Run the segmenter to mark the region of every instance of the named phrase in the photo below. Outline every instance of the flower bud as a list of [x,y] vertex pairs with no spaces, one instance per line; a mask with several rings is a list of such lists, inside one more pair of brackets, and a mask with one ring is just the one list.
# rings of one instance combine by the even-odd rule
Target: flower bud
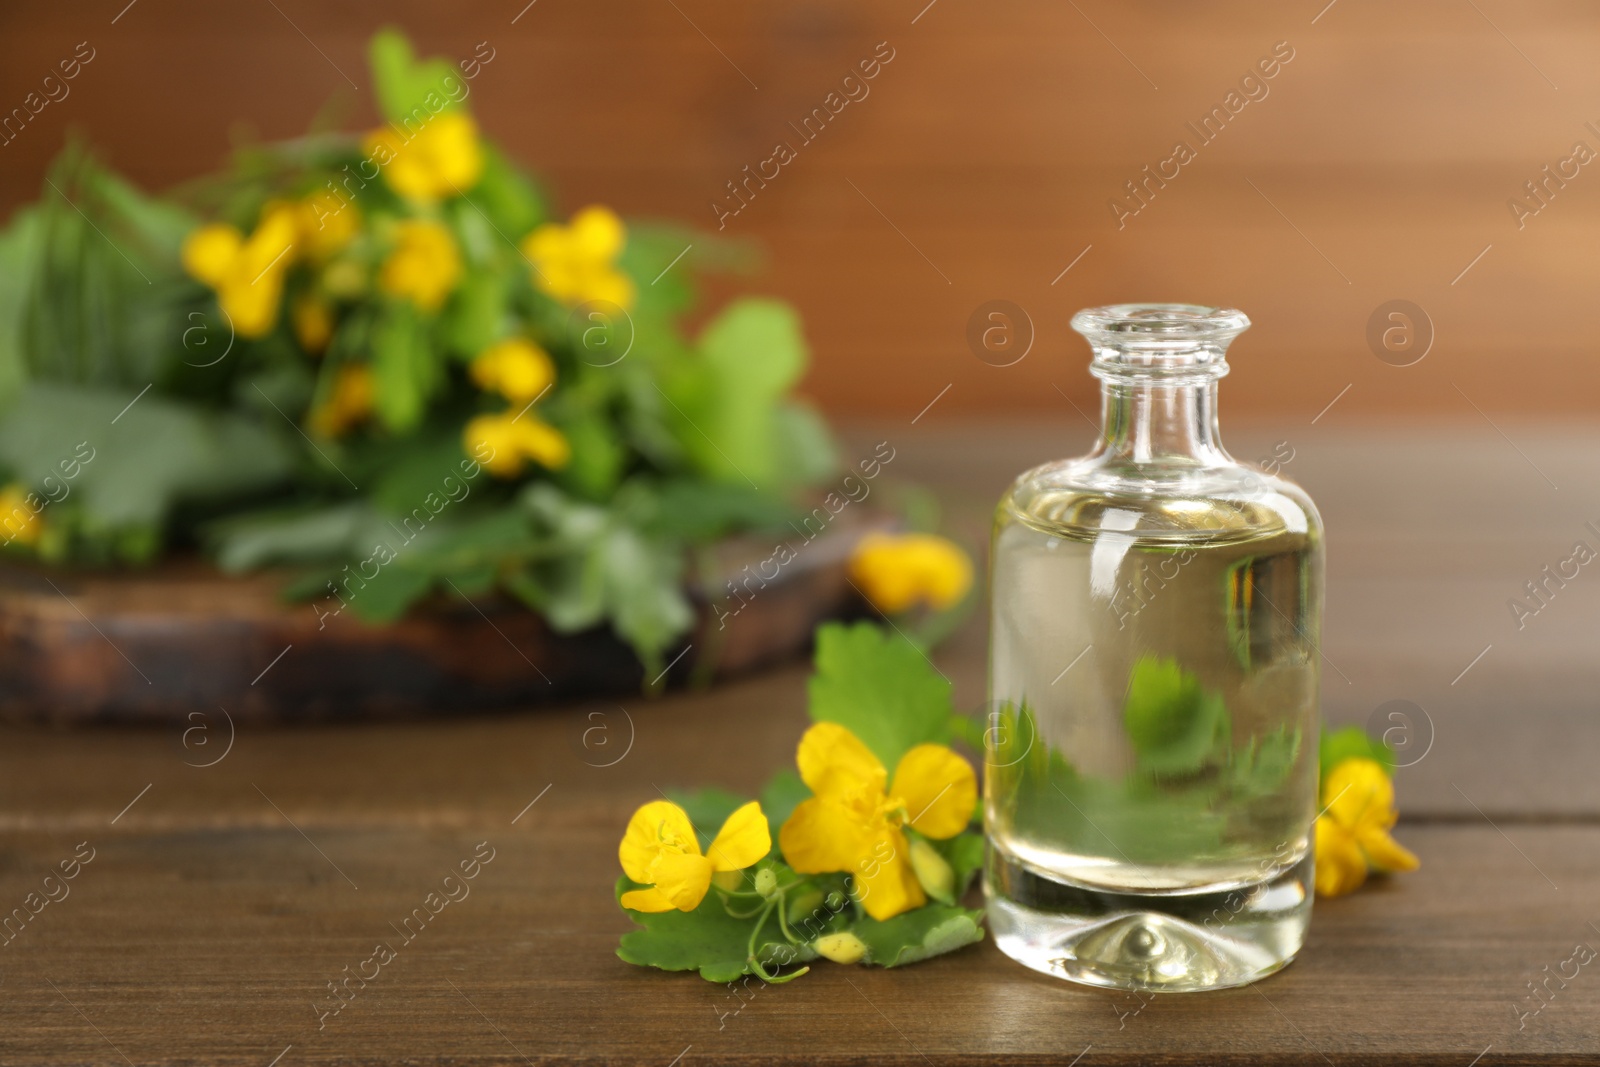
[[848,932],[841,932],[821,936],[812,943],[819,955],[834,962],[842,964],[853,964],[861,961],[867,955],[867,946],[855,934]]
[[764,898],[769,898],[776,892],[778,880],[775,872],[770,868],[762,868],[756,874],[754,880],[755,890]]
[[927,841],[920,837],[913,837],[909,848],[911,864],[919,882],[929,897],[944,903],[954,903],[954,872],[943,856]]
[[787,903],[786,916],[790,923],[797,923],[804,919],[816,916],[821,911],[824,901],[821,890],[812,889],[800,892],[790,897]]
[[841,911],[845,905],[845,896],[836,890],[828,894],[825,900],[825,903],[829,910],[835,912]]

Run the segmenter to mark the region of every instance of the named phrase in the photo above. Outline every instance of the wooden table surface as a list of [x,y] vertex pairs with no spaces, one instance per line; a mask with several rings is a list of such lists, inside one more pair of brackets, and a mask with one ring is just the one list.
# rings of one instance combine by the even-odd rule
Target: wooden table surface
[[[430,1064],[783,1062],[848,1063],[1419,1063],[1600,1062],[1600,963],[1576,966],[1600,944],[1600,715],[1596,714],[1600,577],[1585,567],[1518,630],[1506,601],[1582,540],[1600,548],[1586,521],[1600,521],[1600,433],[1579,428],[1473,424],[1409,429],[1296,421],[1245,427],[1229,441],[1247,459],[1290,440],[1296,457],[1286,468],[1323,506],[1330,542],[1324,707],[1330,722],[1365,722],[1393,699],[1413,702],[1417,744],[1400,776],[1401,840],[1423,857],[1421,871],[1317,906],[1307,949],[1291,968],[1251,988],[1212,994],[1145,997],[1080,988],[1027,971],[986,943],[899,972],[823,965],[792,985],[739,989],[627,966],[612,953],[628,922],[612,901],[616,843],[631,808],[668,787],[706,783],[749,792],[791,756],[804,722],[802,663],[690,695],[375,727],[238,730],[231,746],[220,714],[200,732],[5,728],[0,741],[0,908],[20,907],[60,862],[93,857],[0,951],[0,1062],[7,1064]],[[1088,431],[1067,409],[1056,426],[866,425],[845,447],[888,438],[897,449],[896,472],[937,488],[952,528],[981,545],[987,508],[1011,474],[1040,459],[1080,450]],[[465,898],[447,906],[337,1015],[320,1021],[315,1004],[454,869],[472,855],[490,856]],[[977,618],[936,657],[967,708],[982,702],[984,626]]]

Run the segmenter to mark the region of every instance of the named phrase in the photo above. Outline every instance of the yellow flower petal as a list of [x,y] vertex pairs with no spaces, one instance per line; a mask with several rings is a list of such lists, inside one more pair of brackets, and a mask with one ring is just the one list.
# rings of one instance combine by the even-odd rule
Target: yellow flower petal
[[1318,895],[1329,897],[1344,895],[1357,889],[1365,882],[1368,871],[1366,860],[1352,835],[1329,816],[1325,815],[1317,818],[1315,825],[1315,887]]
[[271,202],[264,207],[255,229],[242,246],[238,267],[250,282],[267,272],[283,272],[293,263],[293,254],[300,237],[297,210],[293,205],[281,202]]
[[461,257],[450,230],[441,223],[424,218],[397,222],[394,229],[394,246],[379,271],[379,286],[390,294],[408,299],[424,310],[437,310],[453,290],[462,272]]
[[614,263],[626,244],[626,229],[621,219],[607,207],[592,206],[577,212],[570,225],[546,222],[524,238],[521,248],[531,263],[534,283],[541,291],[570,306],[596,301],[605,301],[625,308],[631,307],[636,296],[636,288],[632,279]]
[[515,404],[524,405],[538,398],[555,380],[555,367],[550,357],[542,348],[524,338],[512,338],[493,344],[474,358],[469,368],[470,377],[480,388],[497,391]]
[[196,229],[187,236],[182,247],[182,260],[184,268],[191,276],[215,289],[220,287],[228,276],[239,256],[244,240],[243,235],[235,227],[224,224],[209,224]]
[[954,606],[964,598],[973,582],[973,564],[963,549],[948,539],[930,534],[908,534],[896,535],[876,533],[863,538],[852,554],[850,565],[851,578],[873,604],[886,614],[897,614],[920,604],[939,610]]
[[868,854],[850,872],[855,878],[857,899],[872,918],[882,921],[925,904],[927,899],[911,865],[908,842],[899,829],[888,828],[881,834]]
[[664,800],[656,800],[642,805],[631,818],[619,848],[619,860],[625,874],[635,882],[652,883],[650,867],[664,846],[700,854],[698,841],[687,815],[680,806]]
[[0,490],[0,536],[5,544],[17,543],[30,546],[37,541],[44,527],[38,512],[29,502],[30,495],[21,484],[12,483]]
[[526,414],[516,421],[513,427],[517,447],[522,454],[550,470],[562,469],[569,461],[571,456],[570,444],[561,432],[531,414]]
[[578,211],[572,218],[569,229],[575,257],[593,260],[612,260],[622,251],[625,238],[625,228],[620,218],[610,209],[602,205],[592,205]]
[[921,744],[908,751],[899,761],[889,790],[890,796],[904,804],[908,824],[929,838],[946,839],[964,830],[971,821],[977,795],[976,777],[970,764],[948,747],[935,744]]
[[873,802],[882,797],[887,781],[887,772],[876,756],[848,729],[836,723],[824,722],[812,725],[801,738],[797,754],[797,765],[802,780],[819,797],[863,790],[877,794]]
[[726,820],[706,853],[716,871],[736,871],[751,866],[767,854],[772,847],[768,821],[758,802],[752,801],[739,808]]
[[312,411],[308,418],[308,423],[313,433],[325,437],[336,437],[372,413],[375,393],[375,381],[370,367],[364,364],[344,364],[338,369],[332,390],[324,403]]
[[1401,872],[1415,870],[1421,865],[1416,856],[1393,839],[1386,830],[1371,827],[1358,832],[1355,836],[1356,841],[1371,868],[1384,872]]
[[620,897],[620,902],[623,907],[642,912],[653,913],[669,911],[675,908],[673,901],[654,887],[627,891]]
[[1381,765],[1372,759],[1357,757],[1343,760],[1330,770],[1325,779],[1322,790],[1326,813],[1349,831],[1367,825],[1377,825],[1386,829],[1395,822],[1393,785]]
[[787,863],[797,872],[806,874],[853,871],[858,861],[870,853],[875,839],[859,812],[835,800],[813,797],[799,803],[780,829],[780,848]]
[[691,911],[698,906],[710,888],[713,871],[712,862],[698,853],[698,848],[693,852],[662,848],[650,866],[650,881],[680,911]]
[[274,269],[259,273],[253,280],[240,273],[231,275],[217,292],[218,302],[240,337],[255,339],[263,337],[270,333],[275,325],[283,287],[282,273]]
[[494,477],[511,478],[520,473],[525,465],[526,458],[518,447],[518,436],[510,414],[487,414],[473,417],[463,429],[463,447],[467,454],[476,458]]
[[466,192],[475,186],[482,172],[484,160],[475,122],[471,117],[457,110],[447,110],[427,118],[421,125],[388,126],[372,131],[364,141],[364,148],[369,158],[380,167],[386,182],[400,195],[413,200],[428,201],[452,197]]

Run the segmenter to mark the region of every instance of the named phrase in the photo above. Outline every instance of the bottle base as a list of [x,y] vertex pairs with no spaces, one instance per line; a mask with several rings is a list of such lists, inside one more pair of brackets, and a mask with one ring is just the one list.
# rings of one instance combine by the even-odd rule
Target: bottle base
[[1272,974],[1292,962],[1303,943],[1311,915],[1313,862],[1311,854],[1256,883],[1215,891],[1176,893],[1120,893],[1047,878],[991,846],[985,873],[988,923],[997,946],[1013,959],[1037,971],[1084,984],[1108,988],[1168,992],[1214,990],[1244,985]]

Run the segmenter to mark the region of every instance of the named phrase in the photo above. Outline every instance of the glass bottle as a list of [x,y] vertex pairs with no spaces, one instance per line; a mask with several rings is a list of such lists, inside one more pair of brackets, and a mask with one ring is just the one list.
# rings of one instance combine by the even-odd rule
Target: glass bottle
[[1167,991],[1220,988],[1252,982],[1288,964],[1302,945],[1312,906],[1313,823],[1316,811],[1323,530],[1314,505],[1295,484],[1230,458],[1218,440],[1216,381],[1228,372],[1224,349],[1250,322],[1238,310],[1138,303],[1080,311],[1071,323],[1092,347],[1091,373],[1102,380],[1102,431],[1089,455],[1043,465],[1020,476],[999,504],[993,533],[989,723],[986,732],[985,821],[989,847],[985,878],[992,932],[1000,949],[1035,970],[1094,985]]

